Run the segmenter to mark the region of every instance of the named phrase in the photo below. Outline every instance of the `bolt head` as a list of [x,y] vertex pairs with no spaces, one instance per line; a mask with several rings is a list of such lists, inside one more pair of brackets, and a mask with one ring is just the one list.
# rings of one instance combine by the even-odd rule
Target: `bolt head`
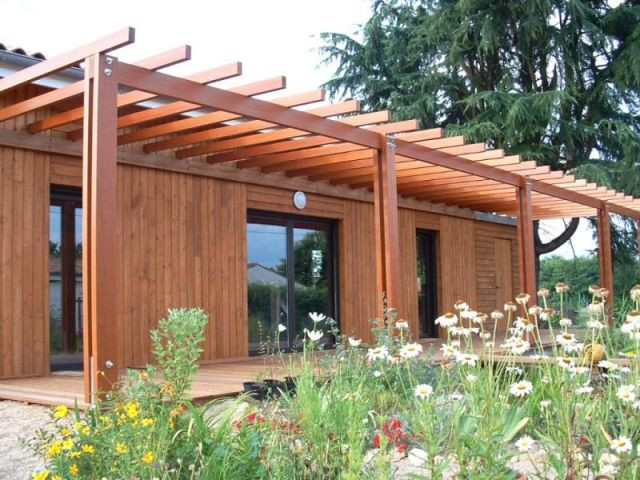
[[105,68],[104,71],[105,76],[111,76],[112,74],[112,69],[108,68]]
[[114,365],[113,361],[109,360],[108,359],[105,363],[106,368],[110,369],[114,367]]
[[114,60],[113,57],[106,57],[105,60],[106,64],[110,65],[113,64]]

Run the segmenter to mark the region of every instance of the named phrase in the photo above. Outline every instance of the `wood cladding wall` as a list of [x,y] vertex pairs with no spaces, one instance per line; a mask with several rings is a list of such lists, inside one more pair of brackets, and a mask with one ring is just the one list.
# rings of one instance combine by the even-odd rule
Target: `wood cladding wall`
[[[246,210],[251,209],[300,214],[292,205],[293,191],[123,164],[118,165],[117,189],[119,282],[116,286],[118,307],[119,361],[126,366],[142,365],[151,360],[149,332],[169,308],[199,306],[210,315],[203,360],[247,355]],[[44,374],[49,369],[48,273],[49,184],[81,186],[81,164],[77,158],[35,153],[20,149],[0,148],[0,340],[1,352],[0,373],[2,377]],[[417,332],[416,228],[438,231],[438,311],[445,313],[458,298],[463,298],[477,309],[489,312],[498,306],[497,282],[510,275],[514,296],[518,288],[517,244],[515,227],[403,208],[399,212],[401,266],[403,285],[397,308]],[[378,303],[375,281],[373,204],[366,202],[309,193],[304,215],[335,219],[338,225],[339,309],[342,332],[371,340],[370,326]],[[496,256],[496,240],[511,242],[511,264]],[[496,276],[496,267],[505,270]]]

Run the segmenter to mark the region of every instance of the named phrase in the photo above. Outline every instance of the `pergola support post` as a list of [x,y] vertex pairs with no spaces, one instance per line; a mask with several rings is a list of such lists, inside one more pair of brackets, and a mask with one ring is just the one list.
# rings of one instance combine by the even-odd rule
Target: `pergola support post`
[[[382,137],[384,146],[373,152],[374,174],[374,200],[375,222],[376,268],[377,292],[385,294],[387,307],[398,309],[400,273],[399,238],[396,174],[395,167],[395,142],[393,137]],[[379,308],[380,313],[383,313],[382,298]]]
[[[607,299],[609,307],[609,312],[611,314],[614,300],[613,279],[613,272],[612,249],[611,236],[610,213],[607,203],[603,202],[602,207],[597,210],[598,255],[599,259],[600,281],[600,285],[609,291],[609,296]],[[613,322],[613,318],[610,314],[610,323]]]
[[531,297],[535,299],[537,290],[536,285],[535,256],[535,248],[533,232],[533,220],[531,190],[531,184],[525,180],[522,185],[517,188],[517,202],[518,206],[517,225],[518,245],[520,272],[520,283],[521,291],[528,293]]
[[117,122],[117,63],[115,59],[104,54],[97,54],[86,59],[85,71],[83,161],[83,253],[82,257],[83,279],[83,317],[84,393],[86,402],[95,402],[98,393],[109,392],[118,379],[116,318],[117,306],[114,287],[117,283],[116,208]]

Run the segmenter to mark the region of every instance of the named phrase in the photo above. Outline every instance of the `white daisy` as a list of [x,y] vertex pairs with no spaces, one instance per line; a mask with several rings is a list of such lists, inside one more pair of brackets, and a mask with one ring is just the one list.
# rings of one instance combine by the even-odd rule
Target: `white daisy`
[[557,362],[560,367],[564,369],[571,369],[575,367],[575,359],[571,357],[564,356],[559,358],[558,357]]
[[571,344],[567,344],[563,347],[566,353],[582,352],[580,351],[582,351],[584,347],[584,343],[573,343]]
[[612,440],[610,445],[612,450],[619,454],[629,453],[633,448],[630,438],[623,436],[621,436]]
[[515,299],[518,304],[525,305],[529,302],[530,298],[530,295],[526,293],[521,293],[515,297],[517,298]]
[[497,321],[504,319],[504,315],[501,311],[497,310],[494,310],[491,314],[491,318],[492,320]]
[[512,373],[518,375],[519,375],[523,373],[523,369],[521,367],[517,366],[511,366],[509,367],[508,367],[504,370],[508,373]]
[[460,316],[461,318],[469,320],[474,320],[477,314],[477,312],[473,310],[463,310],[465,311],[461,311]]
[[510,346],[511,353],[515,355],[521,355],[528,351],[530,348],[530,343],[527,341],[519,339],[512,343]]
[[322,331],[316,330],[315,329],[310,331],[306,329],[305,330],[305,331],[308,337],[311,341],[316,341],[320,340],[323,336],[324,335]]
[[587,328],[589,328],[595,330],[600,330],[606,327],[605,326],[604,324],[598,320],[589,320],[586,324]]
[[530,452],[535,444],[535,441],[529,436],[526,435],[522,437],[515,443],[515,445],[519,452]]
[[618,388],[616,396],[625,403],[633,403],[636,399],[635,385],[623,385]]
[[477,377],[476,376],[472,374],[468,374],[466,377],[466,380],[471,383],[475,382],[477,379]]
[[381,376],[382,374],[382,372],[378,370],[374,370],[372,373],[375,378],[377,378]]
[[427,384],[420,384],[415,387],[414,392],[414,393],[416,397],[421,399],[425,399],[432,395],[433,393],[433,387]]
[[287,328],[286,326],[282,324],[278,324],[278,328],[277,326],[278,332],[282,333],[287,330]]
[[361,339],[357,339],[353,337],[348,337],[348,341],[350,346],[356,348],[354,347],[358,347],[362,342],[362,340]]
[[422,344],[414,343],[406,343],[400,350],[400,356],[404,358],[414,358],[418,356],[423,350]]
[[573,344],[577,342],[575,335],[567,332],[562,334],[556,335],[556,342],[561,345],[564,346]]
[[545,409],[550,407],[552,402],[549,400],[542,400],[544,401],[540,401],[540,407],[541,409]]
[[484,332],[480,334],[480,338],[484,339],[482,340],[487,340],[491,338],[492,334],[489,332]]
[[593,391],[593,387],[586,385],[576,389],[576,393],[579,394],[585,394],[592,393]]
[[559,320],[559,325],[566,328],[566,327],[570,327],[572,324],[572,320],[568,318],[564,318]]
[[448,328],[453,326],[457,324],[458,320],[458,317],[454,314],[450,312],[447,313],[439,317],[435,320],[435,324],[439,325],[444,328]]
[[597,366],[604,369],[613,371],[618,369],[618,365],[610,361],[606,360],[601,360],[598,364]]
[[311,312],[308,314],[313,323],[315,324],[320,322],[326,319],[327,318],[326,315],[319,313],[315,312]]
[[531,382],[524,380],[523,381],[517,382],[511,385],[509,390],[512,395],[519,397],[523,397],[530,394],[533,390],[533,386]]
[[409,327],[408,322],[405,320],[400,320],[395,323],[395,327],[402,330],[404,329],[408,329]]
[[456,361],[461,364],[464,365],[468,365],[473,367],[477,365],[476,364],[478,360],[478,355],[467,353],[462,353],[458,352],[456,355]]
[[461,300],[459,300],[454,303],[454,309],[458,310],[459,311],[464,311],[468,309],[469,307],[467,303]]
[[388,349],[386,346],[378,346],[380,347],[370,348],[368,350],[367,356],[370,361],[374,361],[380,359],[384,359],[388,357],[389,356]]
[[444,358],[452,358],[456,356],[459,352],[457,348],[450,344],[443,344],[440,348]]

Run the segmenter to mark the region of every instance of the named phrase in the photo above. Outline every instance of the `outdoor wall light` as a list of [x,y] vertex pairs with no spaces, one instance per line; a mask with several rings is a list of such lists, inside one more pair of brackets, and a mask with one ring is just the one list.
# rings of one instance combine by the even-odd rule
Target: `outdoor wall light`
[[294,205],[297,209],[302,210],[307,207],[307,198],[305,193],[301,191],[296,191],[293,196],[293,201]]

